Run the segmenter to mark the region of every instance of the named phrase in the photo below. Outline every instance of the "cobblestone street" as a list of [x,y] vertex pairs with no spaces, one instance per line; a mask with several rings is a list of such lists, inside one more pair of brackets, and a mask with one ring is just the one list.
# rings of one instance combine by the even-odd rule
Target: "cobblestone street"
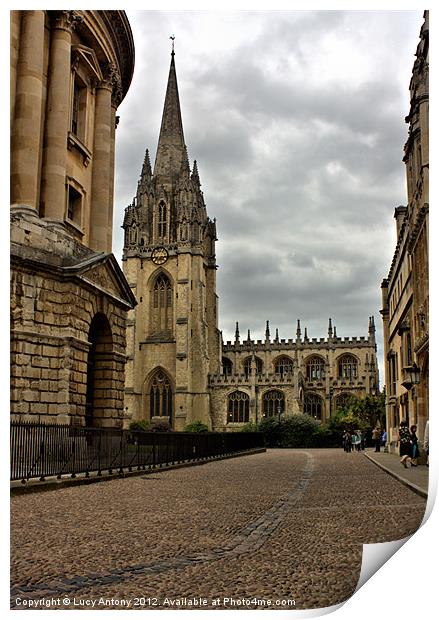
[[[220,598],[219,610],[234,608],[224,598],[280,601],[276,609],[324,607],[342,602],[355,590],[361,567],[362,544],[400,539],[415,531],[421,523],[426,501],[405,487],[360,454],[329,450],[278,450],[186,468],[153,473],[130,478],[12,497],[11,567],[12,571],[12,608],[23,608],[23,600],[60,599],[52,608],[83,608],[87,601],[95,601],[95,609],[120,608],[130,601],[130,607],[185,608],[195,599],[207,598],[206,610],[215,607],[211,600]],[[264,608],[253,603],[237,609]]]

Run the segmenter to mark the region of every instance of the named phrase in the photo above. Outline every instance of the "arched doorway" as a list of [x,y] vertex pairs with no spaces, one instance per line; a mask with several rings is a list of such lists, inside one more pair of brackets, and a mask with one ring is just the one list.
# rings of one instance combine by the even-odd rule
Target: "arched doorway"
[[105,417],[106,409],[108,409],[105,404],[106,394],[111,382],[111,374],[107,373],[113,371],[112,355],[113,347],[113,342],[110,324],[106,316],[101,313],[97,313],[93,318],[91,322],[88,337],[90,347],[87,360],[87,380],[86,393],[85,426],[90,427],[101,426],[101,420]]

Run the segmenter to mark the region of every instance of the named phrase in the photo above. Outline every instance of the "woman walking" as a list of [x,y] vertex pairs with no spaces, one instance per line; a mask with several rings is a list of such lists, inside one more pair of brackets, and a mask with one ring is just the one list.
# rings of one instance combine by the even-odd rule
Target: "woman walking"
[[412,451],[411,436],[408,426],[407,421],[403,420],[400,423],[398,435],[400,460],[401,464],[407,469],[407,460],[411,462]]
[[413,425],[410,427],[411,449],[412,447],[411,461],[411,465],[413,466],[417,466],[417,460],[420,454],[419,448],[418,445],[418,438],[416,434],[417,429],[417,425]]

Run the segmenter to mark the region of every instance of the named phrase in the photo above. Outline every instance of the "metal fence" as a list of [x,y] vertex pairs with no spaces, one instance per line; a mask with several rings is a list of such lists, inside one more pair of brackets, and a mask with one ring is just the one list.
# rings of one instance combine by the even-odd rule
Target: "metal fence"
[[73,478],[81,472],[87,477],[92,473],[98,476],[117,472],[121,474],[125,471],[144,470],[179,463],[199,461],[261,447],[264,443],[261,434],[255,432],[215,433],[180,433],[174,432],[160,433],[101,428],[74,427],[65,425],[18,422],[12,422],[10,435],[11,465],[11,480],[21,480],[24,484],[28,479],[37,478],[43,481],[46,477],[53,476],[61,477],[68,474]]

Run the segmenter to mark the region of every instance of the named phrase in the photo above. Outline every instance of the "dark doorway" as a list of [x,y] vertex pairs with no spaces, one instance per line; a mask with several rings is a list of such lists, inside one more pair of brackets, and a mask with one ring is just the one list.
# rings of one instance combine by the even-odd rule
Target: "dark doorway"
[[106,393],[110,388],[112,381],[113,364],[112,355],[113,343],[111,329],[107,317],[101,313],[97,313],[91,321],[88,338],[90,345],[87,362],[87,377],[86,400],[85,421],[86,427],[92,427],[101,426],[100,421],[105,415],[105,405]]

